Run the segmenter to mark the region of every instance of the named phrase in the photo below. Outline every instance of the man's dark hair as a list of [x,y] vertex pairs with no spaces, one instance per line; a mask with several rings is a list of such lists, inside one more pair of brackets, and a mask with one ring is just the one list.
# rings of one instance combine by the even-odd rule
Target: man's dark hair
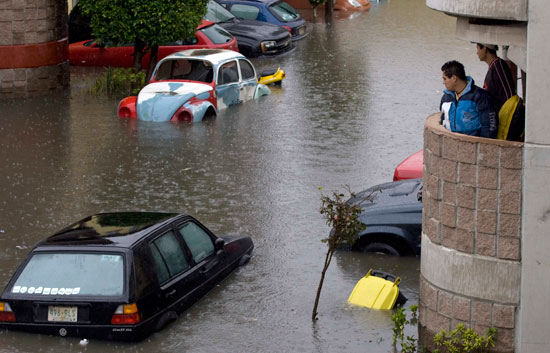
[[442,71],[445,75],[446,76],[450,78],[454,75],[455,75],[461,80],[465,81],[467,80],[465,72],[464,65],[459,62],[455,60],[451,61],[449,61],[444,64],[441,68]]

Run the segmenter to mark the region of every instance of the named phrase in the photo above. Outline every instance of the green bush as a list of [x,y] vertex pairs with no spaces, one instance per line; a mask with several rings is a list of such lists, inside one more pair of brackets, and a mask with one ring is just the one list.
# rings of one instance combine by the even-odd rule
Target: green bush
[[[445,353],[487,353],[491,348],[495,347],[495,337],[498,329],[492,327],[487,329],[486,335],[480,335],[470,328],[466,328],[463,324],[458,324],[454,330],[447,332],[443,330],[436,334],[433,339],[436,347],[432,353],[442,353],[441,347]],[[414,305],[409,308],[412,314],[410,320],[407,316],[406,309],[400,307],[392,316],[392,320],[394,324],[393,333],[393,344],[394,352],[407,353],[425,352],[427,347],[419,346],[416,338],[412,336],[405,336],[404,331],[406,325],[416,326],[418,322],[417,312],[418,306]],[[397,346],[400,345],[400,350]]]
[[135,72],[132,68],[114,68],[108,67],[103,74],[94,84],[90,90],[92,94],[100,95],[101,94],[107,95],[111,97],[123,97],[131,95],[136,95],[146,84],[146,71]]
[[[480,336],[472,328],[467,328],[462,324],[458,324],[456,329],[448,333],[443,331],[435,335],[434,340],[436,346],[441,347],[441,346],[445,347],[447,352],[452,353],[484,353],[489,352],[489,349],[495,346],[494,341],[497,330],[496,328],[488,328],[486,336]],[[440,353],[440,349],[436,349],[433,353]]]

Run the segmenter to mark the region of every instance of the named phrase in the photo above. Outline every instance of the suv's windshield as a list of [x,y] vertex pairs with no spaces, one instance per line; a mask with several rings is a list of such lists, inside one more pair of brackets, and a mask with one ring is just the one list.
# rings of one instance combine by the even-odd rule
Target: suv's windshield
[[106,253],[35,253],[17,279],[11,290],[15,294],[30,294],[46,296],[54,296],[58,295],[69,296],[119,296],[123,294],[124,282],[124,263],[122,254]]
[[222,6],[217,3],[213,0],[209,0],[207,4],[207,13],[203,18],[206,20],[216,22],[216,23],[221,22],[225,22],[231,20],[235,18],[229,11]]
[[284,2],[280,2],[276,3],[269,7],[272,11],[281,18],[283,22],[289,22],[297,19],[301,16],[294,10],[294,8],[285,2],[283,1]]

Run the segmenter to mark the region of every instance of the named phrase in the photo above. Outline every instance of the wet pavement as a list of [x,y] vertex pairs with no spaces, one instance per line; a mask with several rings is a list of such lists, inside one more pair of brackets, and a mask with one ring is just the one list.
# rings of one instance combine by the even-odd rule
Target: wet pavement
[[378,255],[343,252],[337,253],[326,277],[319,308],[319,322],[311,324],[311,311],[327,247],[320,241],[329,231],[318,211],[320,204],[319,186],[328,192],[350,186],[355,192],[392,179],[393,169],[402,159],[422,148],[424,118],[438,110],[442,87],[440,69],[442,63],[453,58],[463,62],[476,81],[482,82],[486,66],[477,60],[474,45],[454,38],[455,19],[428,9],[423,0],[374,0],[371,12],[348,16],[338,14],[331,27],[319,21],[309,22],[311,32],[293,53],[277,59],[253,60],[258,70],[279,65],[288,73],[282,87],[272,87],[272,95],[222,111],[217,118],[194,124],[148,123],[116,119],[116,99],[91,96],[84,91],[93,76],[88,70],[72,69],[72,91],[65,96],[0,103],[0,248],[0,284],[2,288],[30,248],[41,239],[67,224],[94,212],[128,210],[175,211],[192,214],[217,233],[237,233],[253,237],[256,248],[250,264],[238,270],[164,330],[136,344],[91,340],[85,347],[79,344],[80,338],[66,338],[0,331],[0,352],[391,352],[392,330],[391,313],[352,307],[345,302],[356,282],[372,267],[402,276],[401,289],[408,298],[407,307],[418,302],[419,257],[395,258]]

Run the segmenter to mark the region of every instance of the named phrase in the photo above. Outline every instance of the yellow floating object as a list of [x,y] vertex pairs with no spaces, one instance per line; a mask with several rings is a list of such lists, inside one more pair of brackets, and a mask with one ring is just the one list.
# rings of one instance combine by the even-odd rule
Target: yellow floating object
[[[377,309],[389,310],[393,308],[399,295],[399,288],[400,278],[387,273],[370,269],[365,277],[359,280],[349,297],[348,302],[352,304]],[[394,281],[387,280],[388,277],[394,278]],[[377,276],[382,274],[385,278],[379,277]]]
[[268,85],[266,84],[277,83],[279,84],[283,82],[281,82],[286,76],[285,72],[279,68],[274,72],[274,73],[260,77],[258,83]]

